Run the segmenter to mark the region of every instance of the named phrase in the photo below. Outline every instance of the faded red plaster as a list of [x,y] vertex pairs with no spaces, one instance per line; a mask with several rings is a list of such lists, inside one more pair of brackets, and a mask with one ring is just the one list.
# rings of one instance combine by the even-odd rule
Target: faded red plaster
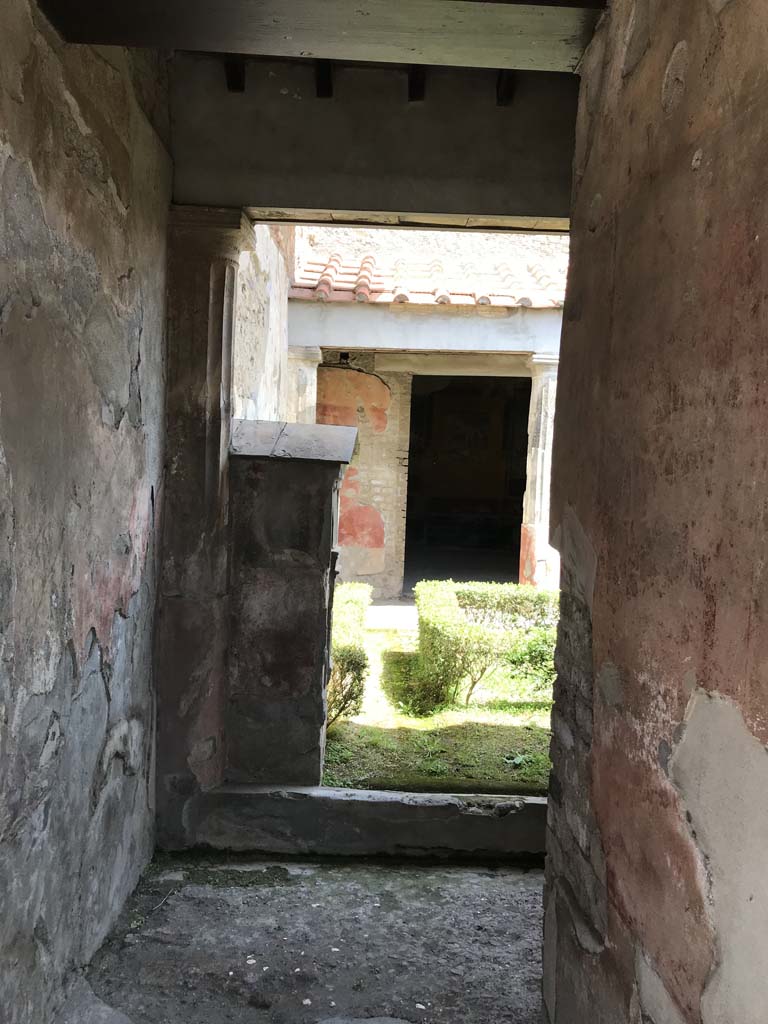
[[[768,743],[768,572],[763,554],[768,509],[768,248],[768,63],[768,26],[764,0],[743,0],[725,5],[685,0],[656,7],[648,41],[641,38],[640,4],[615,0],[584,66],[576,160],[571,263],[561,351],[552,495],[552,522],[556,526],[570,507],[597,555],[597,579],[591,611],[594,672],[609,662],[618,668],[623,691],[614,707],[596,697],[590,798],[607,864],[610,920],[621,920],[640,949],[645,949],[688,1024],[701,1024],[701,997],[719,940],[707,918],[708,892],[703,854],[686,821],[685,807],[663,773],[664,752],[678,743],[688,698],[697,686],[733,699],[757,739]],[[684,41],[688,56],[688,74],[664,82],[671,55]],[[579,685],[579,672],[564,665],[562,690]],[[562,819],[579,818],[579,800],[570,794]],[[599,982],[592,995],[597,1008],[603,1003]],[[628,45],[638,55],[636,65],[627,64]]]
[[700,997],[712,967],[714,936],[706,905],[706,877],[700,856],[691,840],[677,792],[657,766],[649,765],[634,731],[615,710],[598,715],[596,722],[598,738],[593,753],[593,807],[600,828],[606,861],[609,899],[631,933],[642,936],[645,950],[653,961],[664,966],[670,992],[690,1021],[700,1019]]
[[[88,656],[87,637],[92,629],[105,652],[110,653],[113,621],[116,613],[126,614],[130,600],[139,589],[144,571],[151,529],[151,504],[149,483],[142,482],[133,496],[128,514],[122,522],[112,519],[102,525],[107,541],[95,552],[88,555],[88,564],[75,567],[73,606],[74,635],[79,658],[82,664]],[[127,553],[123,554],[117,545],[127,540],[130,546]]]
[[524,524],[521,528],[521,541],[519,575],[519,584],[536,585],[536,567],[537,563],[536,550],[536,530],[532,527]]
[[349,467],[346,472],[340,495],[339,536],[339,544],[343,546],[355,546],[373,549],[383,549],[385,544],[385,529],[382,515],[378,509],[373,506],[359,503],[359,493],[360,489],[359,472],[355,467]]
[[[322,367],[318,368],[317,399],[317,422],[359,427],[367,421],[371,423],[374,433],[384,433],[388,424],[388,413],[391,397],[389,387],[376,376],[362,371],[341,367]],[[385,545],[385,528],[382,514],[375,506],[359,502],[360,482],[358,469],[351,465],[346,472],[340,495],[338,542],[340,546],[354,546],[374,550],[383,549]]]
[[382,433],[386,430],[391,397],[389,388],[380,378],[362,371],[341,367],[320,366],[318,370],[317,389],[317,422],[338,425],[359,426],[363,419],[371,422],[374,433]]

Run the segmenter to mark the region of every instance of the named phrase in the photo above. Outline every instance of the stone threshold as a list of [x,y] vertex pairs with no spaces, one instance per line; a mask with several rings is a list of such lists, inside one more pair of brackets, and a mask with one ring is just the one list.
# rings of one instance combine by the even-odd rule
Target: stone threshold
[[548,801],[543,797],[389,792],[320,787],[226,786],[199,795],[187,809],[186,822],[189,845],[228,851],[292,855],[422,857],[469,860],[521,860],[540,858],[544,853]]

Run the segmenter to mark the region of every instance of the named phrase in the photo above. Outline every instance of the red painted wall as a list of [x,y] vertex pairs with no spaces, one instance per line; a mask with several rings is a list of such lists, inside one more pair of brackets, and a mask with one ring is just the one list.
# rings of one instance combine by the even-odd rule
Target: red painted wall
[[[317,396],[317,422],[358,427],[360,434],[358,444],[368,444],[371,433],[375,435],[386,433],[391,392],[386,384],[373,374],[345,367],[320,367],[318,371]],[[381,511],[374,505],[360,500],[362,478],[354,462],[347,470],[340,494],[339,548],[355,547],[383,553],[385,542],[385,526]]]

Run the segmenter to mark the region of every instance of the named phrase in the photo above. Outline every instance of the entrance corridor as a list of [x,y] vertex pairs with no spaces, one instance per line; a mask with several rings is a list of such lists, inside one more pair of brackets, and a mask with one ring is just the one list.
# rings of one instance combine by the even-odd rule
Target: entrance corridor
[[152,868],[128,905],[115,932],[89,969],[88,982],[105,1006],[97,1020],[112,1024],[373,1024],[540,1024],[542,870],[536,869],[375,864],[358,862],[328,863],[204,861],[198,858],[187,862],[168,860]]

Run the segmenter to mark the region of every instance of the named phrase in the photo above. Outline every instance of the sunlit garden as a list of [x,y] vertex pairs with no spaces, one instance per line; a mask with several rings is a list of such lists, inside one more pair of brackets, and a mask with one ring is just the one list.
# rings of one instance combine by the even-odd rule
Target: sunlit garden
[[363,584],[340,584],[336,591],[333,627],[333,670],[328,692],[328,733],[324,782],[328,786],[415,791],[545,794],[548,786],[550,725],[558,594],[515,584],[460,583],[424,581],[415,587],[416,611],[405,626],[402,616],[370,615],[371,589]]

